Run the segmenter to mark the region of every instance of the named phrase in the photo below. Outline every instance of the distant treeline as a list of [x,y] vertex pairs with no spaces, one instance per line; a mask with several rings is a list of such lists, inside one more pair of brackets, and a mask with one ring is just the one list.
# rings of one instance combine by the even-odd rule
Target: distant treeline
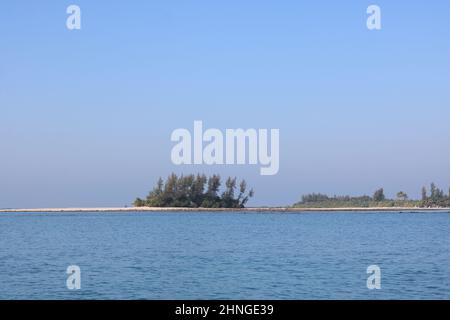
[[154,188],[145,199],[136,198],[133,206],[140,207],[146,206],[153,207],[186,207],[195,208],[199,207],[206,208],[244,208],[249,199],[254,195],[253,190],[247,191],[247,184],[244,179],[238,184],[237,179],[229,177],[226,181],[224,191],[220,193],[222,183],[220,175],[214,175],[207,177],[203,174],[178,176],[173,173],[164,181],[161,177]]
[[430,185],[430,192],[428,192],[426,187],[422,187],[421,200],[410,200],[407,194],[402,191],[398,192],[395,199],[387,199],[383,188],[376,190],[372,196],[331,196],[319,193],[315,193],[303,195],[300,202],[294,204],[294,207],[332,208],[353,207],[421,207],[426,208],[430,207],[434,208],[445,207],[450,207],[450,187],[447,195],[433,183]]

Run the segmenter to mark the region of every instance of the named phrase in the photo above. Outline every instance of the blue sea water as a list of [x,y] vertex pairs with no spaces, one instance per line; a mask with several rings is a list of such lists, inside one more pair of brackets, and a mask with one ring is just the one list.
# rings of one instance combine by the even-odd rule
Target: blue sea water
[[[450,213],[164,213],[118,213],[11,213],[0,214],[0,299],[450,299]],[[81,290],[69,290],[66,286],[66,270],[69,265],[78,265],[81,270]],[[369,265],[378,265],[381,269],[381,289],[369,290],[366,284],[368,276],[366,270]]]

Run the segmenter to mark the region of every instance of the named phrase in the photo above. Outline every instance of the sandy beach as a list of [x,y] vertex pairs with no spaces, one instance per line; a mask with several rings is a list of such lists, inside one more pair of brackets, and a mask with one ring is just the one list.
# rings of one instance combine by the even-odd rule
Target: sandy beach
[[450,208],[422,208],[400,207],[380,207],[358,208],[353,207],[345,208],[302,208],[280,207],[260,207],[238,208],[194,208],[172,207],[166,207],[162,208],[158,207],[97,207],[93,208],[30,208],[26,209],[22,208],[12,209],[0,209],[0,213],[41,213],[45,212],[50,213],[60,213],[71,212],[75,213],[90,212],[231,212],[300,212],[377,212],[381,211],[398,212],[450,212]]

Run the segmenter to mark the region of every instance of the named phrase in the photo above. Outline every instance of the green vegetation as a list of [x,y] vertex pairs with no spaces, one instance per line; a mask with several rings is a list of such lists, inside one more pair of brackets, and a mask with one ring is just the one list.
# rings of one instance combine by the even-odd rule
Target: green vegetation
[[449,190],[449,194],[446,196],[444,193],[444,191],[436,187],[436,186],[433,182],[430,187],[430,195],[428,196],[426,189],[427,188],[423,188],[422,193],[421,207],[450,207],[450,187]]
[[428,194],[426,187],[422,187],[422,195],[421,200],[410,200],[405,192],[401,191],[397,193],[397,199],[387,199],[382,188],[375,191],[372,197],[366,195],[354,197],[350,196],[337,196],[329,197],[328,195],[317,193],[303,195],[301,201],[295,204],[294,207],[305,208],[340,208],[353,207],[357,208],[380,207],[410,207],[433,208],[450,207],[450,187],[449,190],[449,194],[445,195],[443,190],[437,188],[433,182],[430,187],[430,194]]
[[239,191],[237,194],[237,179],[229,177],[226,181],[224,191],[219,195],[221,184],[221,179],[219,175],[213,175],[208,178],[203,174],[179,176],[173,173],[164,181],[160,178],[154,188],[145,199],[137,198],[134,203],[134,207],[141,207],[145,206],[154,207],[183,207],[196,208],[200,207],[207,208],[244,208],[249,199],[254,195],[253,189],[247,192],[247,185],[244,179],[239,184]]

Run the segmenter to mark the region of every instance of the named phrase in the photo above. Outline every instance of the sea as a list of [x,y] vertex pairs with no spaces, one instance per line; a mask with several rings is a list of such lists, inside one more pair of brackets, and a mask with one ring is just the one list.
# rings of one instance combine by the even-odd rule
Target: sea
[[369,299],[450,299],[450,213],[370,212],[297,212],[293,213],[259,212],[150,212],[139,213],[123,212],[93,213],[0,213],[0,299],[244,299]]

